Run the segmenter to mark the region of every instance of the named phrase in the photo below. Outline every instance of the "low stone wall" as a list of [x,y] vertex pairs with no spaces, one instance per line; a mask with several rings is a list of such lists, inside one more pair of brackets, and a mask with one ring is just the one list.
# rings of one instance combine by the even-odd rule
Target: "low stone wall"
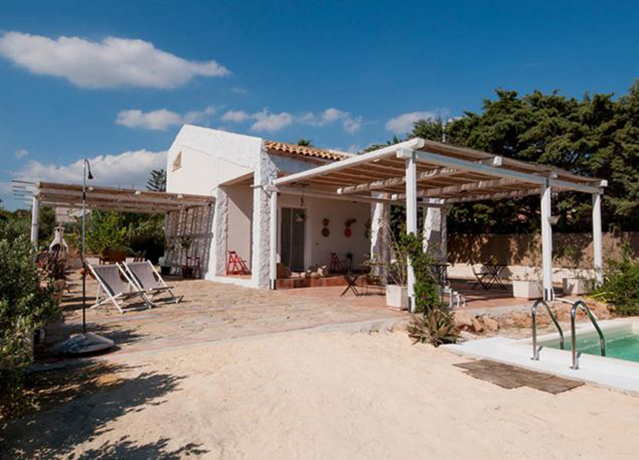
[[[541,266],[541,234],[482,234],[478,235],[456,234],[448,234],[448,262],[454,265],[464,266],[469,268],[469,264],[478,263],[492,259],[500,263],[504,263],[510,267],[520,267]],[[553,233],[553,266],[559,269],[593,269],[593,256],[592,233],[569,234],[565,233]],[[635,232],[611,233],[603,234],[603,255],[605,260],[621,258],[624,245],[628,245],[635,257],[639,256],[639,233]]]

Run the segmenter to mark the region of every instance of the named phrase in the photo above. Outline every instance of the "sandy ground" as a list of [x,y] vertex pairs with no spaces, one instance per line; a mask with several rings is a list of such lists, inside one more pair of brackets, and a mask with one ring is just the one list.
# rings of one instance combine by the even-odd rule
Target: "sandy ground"
[[46,401],[41,411],[11,423],[4,433],[2,458],[134,458],[289,459],[402,459],[424,458],[461,459],[569,459],[636,459],[639,448],[639,398],[585,385],[565,393],[553,395],[525,387],[510,391],[466,375],[452,364],[468,360],[425,345],[412,346],[404,333],[364,334],[292,332],[273,336],[220,342],[161,352],[151,351],[113,356],[95,368],[67,371],[78,379],[56,392],[54,400]]

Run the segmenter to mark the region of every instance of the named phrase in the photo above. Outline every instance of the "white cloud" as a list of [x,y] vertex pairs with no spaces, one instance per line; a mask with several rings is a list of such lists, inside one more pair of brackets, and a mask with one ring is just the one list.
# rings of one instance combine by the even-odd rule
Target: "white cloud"
[[301,123],[316,126],[323,126],[330,125],[336,122],[341,122],[343,129],[352,134],[360,129],[363,121],[363,116],[352,116],[349,112],[345,112],[335,108],[329,108],[320,114],[308,113],[298,117],[297,121]]
[[[100,155],[89,159],[94,179],[91,183],[97,185],[129,187],[133,186],[143,188],[152,169],[166,169],[166,151],[154,152],[144,150],[135,150],[113,155]],[[50,163],[46,164],[36,161],[29,161],[21,170],[10,172],[15,179],[35,181],[46,181],[68,183],[81,183],[83,175],[83,159],[75,162],[63,165],[58,165]]]
[[243,111],[237,111],[231,110],[229,111],[228,111],[223,115],[222,120],[228,122],[236,122],[240,123],[245,121],[249,119],[250,118],[249,114]]
[[186,84],[196,76],[221,77],[230,73],[226,68],[213,60],[200,62],[187,60],[155,48],[153,44],[142,40],[108,37],[100,42],[89,41],[78,37],[60,37],[56,39],[17,32],[5,32],[0,38],[0,54],[19,66],[39,75],[49,75],[63,78],[80,87],[93,88],[108,88],[124,86],[159,88],[172,88]]
[[180,125],[187,123],[193,123],[204,120],[208,116],[213,114],[217,110],[212,105],[201,111],[193,111],[182,114],[170,111],[166,109],[161,109],[149,112],[144,112],[136,109],[121,111],[117,116],[115,123],[121,125],[131,128],[139,128],[153,130],[164,130],[171,126]]
[[315,113],[309,112],[299,115],[293,115],[286,112],[276,113],[272,113],[265,109],[263,111],[251,114],[243,111],[237,111],[231,110],[225,113],[222,119],[223,121],[240,123],[249,120],[255,120],[251,127],[252,131],[267,131],[274,132],[293,124],[302,124],[314,126],[326,126],[339,122],[346,131],[352,134],[359,130],[364,119],[360,116],[353,117],[349,112],[344,112],[334,108],[330,108],[320,113]]
[[235,87],[231,89],[232,92],[239,95],[246,95],[248,94],[248,90],[245,89],[240,87]]
[[387,130],[397,134],[403,134],[412,130],[415,122],[422,120],[431,120],[444,115],[448,112],[444,110],[440,110],[438,111],[412,112],[403,114],[395,118],[389,119],[385,126]]
[[30,152],[26,149],[20,149],[14,152],[17,159],[20,159],[28,155],[29,155]]
[[253,114],[251,118],[256,120],[251,126],[251,130],[256,131],[264,131],[273,132],[278,131],[290,125],[294,122],[294,118],[291,114],[284,112],[278,114],[274,114],[265,109],[261,112]]

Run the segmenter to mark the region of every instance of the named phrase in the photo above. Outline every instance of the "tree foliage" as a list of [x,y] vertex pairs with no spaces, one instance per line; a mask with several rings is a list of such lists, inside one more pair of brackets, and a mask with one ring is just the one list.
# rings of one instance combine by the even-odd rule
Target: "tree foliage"
[[162,192],[166,192],[166,172],[163,168],[158,170],[153,170],[150,172],[150,176],[147,182],[146,188],[150,191]]
[[53,297],[53,286],[40,286],[40,277],[35,262],[35,254],[29,241],[28,235],[16,221],[3,218],[0,222],[0,395],[2,395],[2,412],[7,411],[7,404],[20,391],[26,369],[32,359],[28,344],[35,329],[43,326],[60,315],[59,308]]
[[300,138],[299,140],[298,138],[297,144],[298,146],[313,147],[312,140],[308,138]]
[[[587,94],[581,99],[562,96],[558,91],[547,94],[537,91],[521,96],[515,91],[498,89],[494,100],[485,99],[481,113],[467,112],[462,116],[445,124],[439,119],[417,121],[409,137],[419,137],[440,141],[445,138],[448,143],[477,149],[529,162],[556,166],[581,175],[607,179],[609,184],[605,191],[603,205],[604,220],[610,229],[633,231],[639,230],[639,80],[631,86],[627,95],[617,98],[612,94]],[[451,232],[480,233],[515,233],[536,231],[539,226],[539,197],[528,197],[519,199],[457,205],[450,211],[449,228]],[[583,231],[591,226],[591,201],[589,195],[563,191],[553,203],[553,213],[559,216],[557,231]],[[391,143],[401,141],[394,138]]]

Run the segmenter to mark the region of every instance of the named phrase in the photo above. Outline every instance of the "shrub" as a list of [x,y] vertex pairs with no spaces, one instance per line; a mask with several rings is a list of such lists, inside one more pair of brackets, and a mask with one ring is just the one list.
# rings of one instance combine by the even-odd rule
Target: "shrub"
[[453,343],[457,341],[459,334],[458,329],[453,320],[452,314],[440,307],[434,307],[420,315],[413,315],[411,322],[407,329],[409,337],[416,343],[421,343],[428,342],[437,347],[442,344]]
[[10,221],[0,222],[0,393],[7,409],[6,403],[13,400],[22,388],[25,372],[32,359],[29,344],[35,329],[43,326],[60,315],[58,306],[52,295],[53,289],[51,285],[41,286],[39,273],[35,263],[35,254],[27,237],[19,226]]
[[632,258],[630,248],[626,246],[624,249],[622,259],[619,261],[610,260],[607,272],[605,273],[603,285],[595,292],[594,297],[612,305],[616,314],[623,316],[630,316],[639,315],[639,260]]
[[456,342],[458,335],[458,329],[455,324],[453,314],[440,304],[439,287],[431,271],[431,266],[434,261],[428,254],[423,252],[423,242],[418,236],[411,234],[403,234],[399,243],[410,257],[410,262],[415,274],[415,310],[417,314],[413,316],[412,321],[408,328],[408,335],[416,342],[428,342],[437,347],[442,344]]

